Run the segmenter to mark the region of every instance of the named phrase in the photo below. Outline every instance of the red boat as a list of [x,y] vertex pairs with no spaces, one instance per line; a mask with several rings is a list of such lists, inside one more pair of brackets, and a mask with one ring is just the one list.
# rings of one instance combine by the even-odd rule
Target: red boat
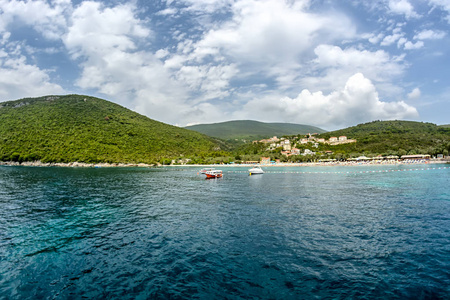
[[224,175],[223,174],[222,170],[211,170],[206,172],[205,171],[206,179],[218,178],[220,178]]

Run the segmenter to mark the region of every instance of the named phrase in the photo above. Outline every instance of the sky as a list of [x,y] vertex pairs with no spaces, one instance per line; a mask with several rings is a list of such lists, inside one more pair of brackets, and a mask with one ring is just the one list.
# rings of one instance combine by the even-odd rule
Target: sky
[[339,129],[376,120],[409,120],[442,124],[450,124],[450,0],[217,0],[92,1],[46,0],[0,0],[0,102],[47,95],[80,94],[98,97],[114,102],[156,120],[178,126],[238,120],[255,120],[265,122],[283,122],[312,125],[328,130]]

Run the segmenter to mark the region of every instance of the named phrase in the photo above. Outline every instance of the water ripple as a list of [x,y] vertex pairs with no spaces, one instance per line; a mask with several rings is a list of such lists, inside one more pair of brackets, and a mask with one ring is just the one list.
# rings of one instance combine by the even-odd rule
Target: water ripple
[[204,180],[194,168],[132,169],[93,169],[0,167],[0,299],[64,299],[68,298],[173,299],[268,299],[353,298],[364,299],[385,298],[446,299],[450,293],[450,206],[448,190],[450,175],[449,169],[411,172],[371,172],[358,174],[355,170],[372,170],[368,167],[337,173],[291,173],[274,172],[258,176],[248,176],[244,173],[231,173],[218,180]]

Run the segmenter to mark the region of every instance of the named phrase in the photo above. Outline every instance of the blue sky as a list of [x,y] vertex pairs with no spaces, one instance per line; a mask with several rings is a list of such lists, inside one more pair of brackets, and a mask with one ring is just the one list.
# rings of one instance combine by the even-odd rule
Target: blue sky
[[450,0],[375,0],[371,1],[343,0],[228,0],[90,1],[46,0],[10,1],[0,0],[0,101],[54,94],[85,94],[110,100],[156,120],[179,126],[244,119],[272,122],[286,122],[313,125],[329,130],[342,128],[375,120],[403,119],[445,124],[450,123]]

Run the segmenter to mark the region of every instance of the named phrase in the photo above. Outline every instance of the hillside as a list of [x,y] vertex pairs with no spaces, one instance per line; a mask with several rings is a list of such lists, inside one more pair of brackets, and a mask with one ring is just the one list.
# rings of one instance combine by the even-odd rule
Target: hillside
[[346,136],[352,139],[356,139],[358,143],[338,146],[329,146],[333,149],[348,152],[375,154],[394,154],[398,155],[409,154],[417,154],[421,153],[434,155],[440,153],[448,153],[450,150],[450,128],[429,123],[416,122],[410,121],[375,121],[368,123],[362,124],[344,129],[320,134],[320,137],[327,139],[332,136]]
[[256,121],[242,120],[237,121],[232,121],[210,124],[202,124],[184,127],[184,128],[199,132],[212,137],[216,137],[221,139],[228,140],[236,139],[255,140],[277,136],[292,135],[312,133],[322,133],[327,131],[313,126],[287,123],[265,123]]
[[37,98],[30,98],[0,103],[0,161],[31,161],[40,160],[44,162],[82,162],[93,163],[100,162],[119,163],[154,163],[168,159],[187,156],[202,153],[209,153],[219,148],[217,141],[196,132],[158,122],[111,102],[97,98],[77,95],[49,96]]
[[[398,156],[410,154],[428,154],[434,156],[441,154],[448,156],[450,151],[450,128],[448,128],[429,123],[414,122],[408,121],[376,121],[359,125],[335,131],[323,133],[311,137],[311,141],[306,143],[301,142],[305,135],[293,135],[288,137],[290,144],[296,150],[288,156],[282,154],[282,147],[274,148],[269,148],[268,144],[258,143],[246,144],[235,151],[235,157],[231,157],[231,161],[238,160],[259,160],[262,156],[269,157],[273,160],[278,159],[282,161],[298,162],[315,161],[322,159],[331,159],[344,160],[350,158],[356,158],[362,155],[373,157],[380,155],[385,156],[394,155]],[[356,143],[352,143],[333,145],[317,141],[320,138],[327,140],[331,137],[339,137],[344,135],[349,139],[356,139]],[[304,155],[307,151],[313,152],[312,154]]]

